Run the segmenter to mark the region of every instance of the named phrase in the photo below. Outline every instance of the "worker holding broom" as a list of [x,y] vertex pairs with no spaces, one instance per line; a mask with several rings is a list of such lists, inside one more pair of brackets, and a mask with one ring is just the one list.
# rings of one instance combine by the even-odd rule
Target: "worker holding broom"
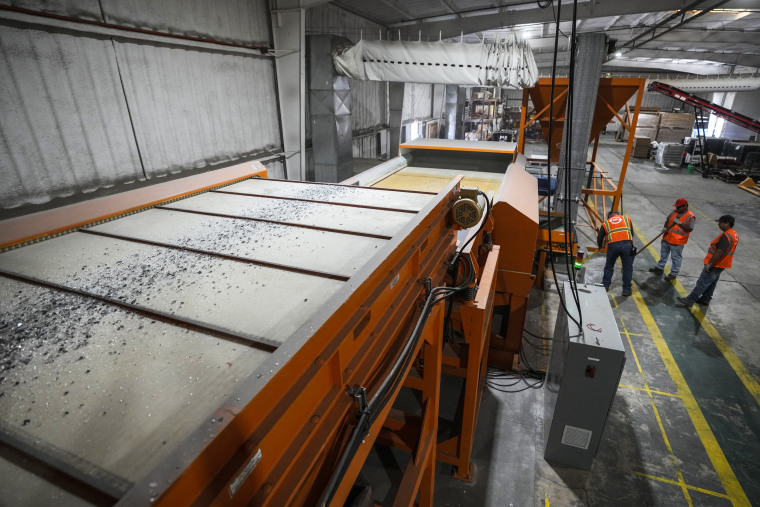
[[632,296],[632,285],[633,263],[636,252],[633,242],[633,233],[632,222],[630,218],[617,211],[613,210],[608,213],[608,218],[600,228],[597,238],[598,247],[602,249],[606,243],[607,253],[607,258],[603,273],[603,283],[605,290],[609,291],[617,257],[621,258],[622,268],[622,296]]
[[676,278],[681,266],[683,249],[688,240],[690,232],[693,231],[696,217],[688,208],[688,201],[684,198],[678,198],[674,205],[675,209],[667,217],[662,231],[663,237],[661,243],[661,256],[658,264],[654,267],[648,270],[653,273],[661,274],[664,270],[669,254],[672,260],[670,273],[666,276],[666,280],[672,280]]

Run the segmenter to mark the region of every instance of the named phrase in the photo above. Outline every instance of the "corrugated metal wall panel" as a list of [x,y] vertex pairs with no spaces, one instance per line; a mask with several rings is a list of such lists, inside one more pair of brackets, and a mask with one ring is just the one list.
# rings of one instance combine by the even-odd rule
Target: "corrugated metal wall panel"
[[258,152],[275,150],[281,144],[276,105],[265,97],[273,95],[274,70],[273,62],[269,59],[127,43],[117,43],[116,48],[130,110],[146,174],[149,178],[188,169],[227,162]]
[[102,21],[102,17],[99,0],[0,0],[0,5],[12,6],[29,10],[46,12],[48,13],[89,20]]
[[432,95],[433,85],[428,84],[410,83],[405,84],[403,111],[402,116],[402,123],[408,123],[418,119],[430,118],[432,115]]
[[203,38],[208,38],[248,45],[269,44],[268,12],[266,0],[173,0],[169,1],[141,0],[101,0],[106,18],[105,22]]
[[350,80],[351,89],[353,130],[354,132],[387,126],[387,84],[384,82]]
[[446,85],[437,84],[433,86],[432,95],[432,99],[431,116],[434,118],[442,118],[444,115],[444,109],[445,95]]
[[330,34],[345,37],[355,43],[362,38],[369,40],[377,40],[380,36],[381,29],[385,38],[385,28],[373,22],[355,15],[330,4],[326,4],[306,10],[306,34]]
[[[281,149],[273,59],[224,49],[200,49],[186,45],[179,39],[140,41],[131,38],[128,32],[116,38],[88,33],[90,25],[81,24],[81,32],[60,29],[49,19],[40,17],[40,24],[22,29],[0,24],[2,71],[0,75],[0,174],[3,184],[0,190],[0,208],[44,203],[59,197],[76,196],[132,181],[229,163]],[[192,22],[198,30],[191,34],[207,34],[218,39],[239,37],[246,44],[254,44],[259,37],[269,41],[266,0],[214,2],[195,0],[190,4],[175,2],[152,8],[145,0],[133,0],[105,5],[103,9],[136,13],[135,27],[145,19],[151,20],[150,29],[181,28]],[[2,1],[9,5],[87,19],[102,20],[97,1]],[[224,20],[235,16],[238,7],[243,14],[240,24],[229,24]],[[198,15],[205,6],[208,17]]]
[[377,134],[373,134],[360,137],[354,138],[352,144],[352,152],[354,158],[367,158],[369,159],[378,157]]
[[510,108],[515,108],[519,110],[521,107],[522,102],[523,90],[521,89],[501,89],[501,101],[504,106]]
[[274,179],[287,179],[286,176],[285,166],[283,160],[278,158],[263,162],[263,164],[267,171],[267,177]]
[[270,45],[267,2],[263,0],[160,0],[0,0],[0,4],[37,11],[149,30],[236,43],[246,45]]
[[[676,108],[683,108],[683,103],[665,95],[655,92],[645,92],[642,101],[642,107],[654,107],[659,108],[663,112],[672,112]],[[635,106],[636,96],[634,95],[629,101],[629,106]]]
[[0,48],[3,70],[0,74],[0,162],[0,202],[4,208],[43,203],[55,198],[90,192],[100,188],[144,178],[129,121],[129,117],[121,87],[110,40],[94,39],[0,26]]

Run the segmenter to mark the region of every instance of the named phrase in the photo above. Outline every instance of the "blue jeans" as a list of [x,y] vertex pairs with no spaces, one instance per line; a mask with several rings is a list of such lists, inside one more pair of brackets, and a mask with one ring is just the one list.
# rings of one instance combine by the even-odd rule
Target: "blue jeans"
[[607,255],[603,278],[603,285],[608,289],[611,283],[614,270],[614,265],[618,257],[620,256],[623,268],[623,278],[622,283],[624,292],[631,292],[632,285],[633,263],[634,257],[631,250],[633,245],[631,241],[618,241],[607,244]]
[[698,279],[694,288],[687,297],[690,302],[694,302],[700,299],[707,302],[711,300],[718,281],[724,269],[722,268],[713,268],[709,271],[703,269]]
[[669,254],[672,259],[670,274],[677,275],[680,270],[682,259],[682,253],[685,245],[677,245],[671,244],[663,240],[661,243],[661,258],[657,265],[658,269],[664,270]]

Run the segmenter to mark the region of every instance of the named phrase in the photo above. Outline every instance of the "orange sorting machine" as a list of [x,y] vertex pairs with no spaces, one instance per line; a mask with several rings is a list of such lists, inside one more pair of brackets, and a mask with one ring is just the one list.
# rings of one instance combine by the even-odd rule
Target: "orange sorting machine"
[[255,164],[233,175],[218,173],[220,187],[186,179],[163,183],[159,200],[141,193],[104,199],[93,210],[85,203],[60,215],[30,216],[1,229],[6,247],[0,254],[0,335],[3,341],[0,386],[0,486],[4,500],[14,505],[186,505],[191,504],[342,505],[378,435],[392,430],[386,419],[416,356],[425,356],[425,367],[414,385],[421,389],[422,409],[405,472],[397,488],[396,505],[432,505],[443,328],[442,284],[457,235],[449,213],[458,197],[461,178],[453,178],[438,192],[415,192],[251,178],[262,173]]
[[[535,277],[532,273],[538,230],[538,181],[525,170],[526,158],[522,155],[513,156],[515,143],[458,141],[426,139],[413,141],[400,145],[401,156],[366,171],[344,182],[349,184],[412,190],[438,190],[454,175],[463,175],[462,186],[478,187],[488,193],[491,204],[490,214],[470,229],[460,231],[458,240],[464,254],[470,256],[477,271],[477,292],[471,300],[456,298],[450,326],[446,328],[443,361],[443,373],[465,379],[458,416],[458,427],[452,436],[438,440],[437,460],[454,465],[453,476],[470,482],[472,472],[470,459],[483,387],[488,364],[504,369],[512,369],[520,350],[528,299]],[[409,415],[392,414],[399,433],[404,427],[400,420],[410,421]],[[498,315],[499,324],[492,329],[493,315]],[[405,449],[403,442],[393,441],[388,443]],[[414,387],[414,378],[409,378],[408,385]],[[452,336],[450,329],[456,330],[456,336]]]

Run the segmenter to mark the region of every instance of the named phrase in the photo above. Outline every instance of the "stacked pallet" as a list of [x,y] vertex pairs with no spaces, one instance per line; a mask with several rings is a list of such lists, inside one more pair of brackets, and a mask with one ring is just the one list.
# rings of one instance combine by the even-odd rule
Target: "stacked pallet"
[[642,137],[636,136],[634,140],[631,156],[635,158],[649,158],[650,138],[648,137]]
[[[657,131],[660,120],[660,112],[659,108],[646,108],[642,107],[638,117],[637,124],[634,137],[645,137],[651,139],[656,139]],[[621,126],[618,131],[616,139],[618,141],[627,141],[629,135],[628,130]],[[627,113],[624,118],[627,123],[631,123]]]
[[684,113],[660,113],[659,124],[656,139],[658,142],[671,143],[682,143],[684,138],[691,136],[694,126],[695,118],[692,114]]

